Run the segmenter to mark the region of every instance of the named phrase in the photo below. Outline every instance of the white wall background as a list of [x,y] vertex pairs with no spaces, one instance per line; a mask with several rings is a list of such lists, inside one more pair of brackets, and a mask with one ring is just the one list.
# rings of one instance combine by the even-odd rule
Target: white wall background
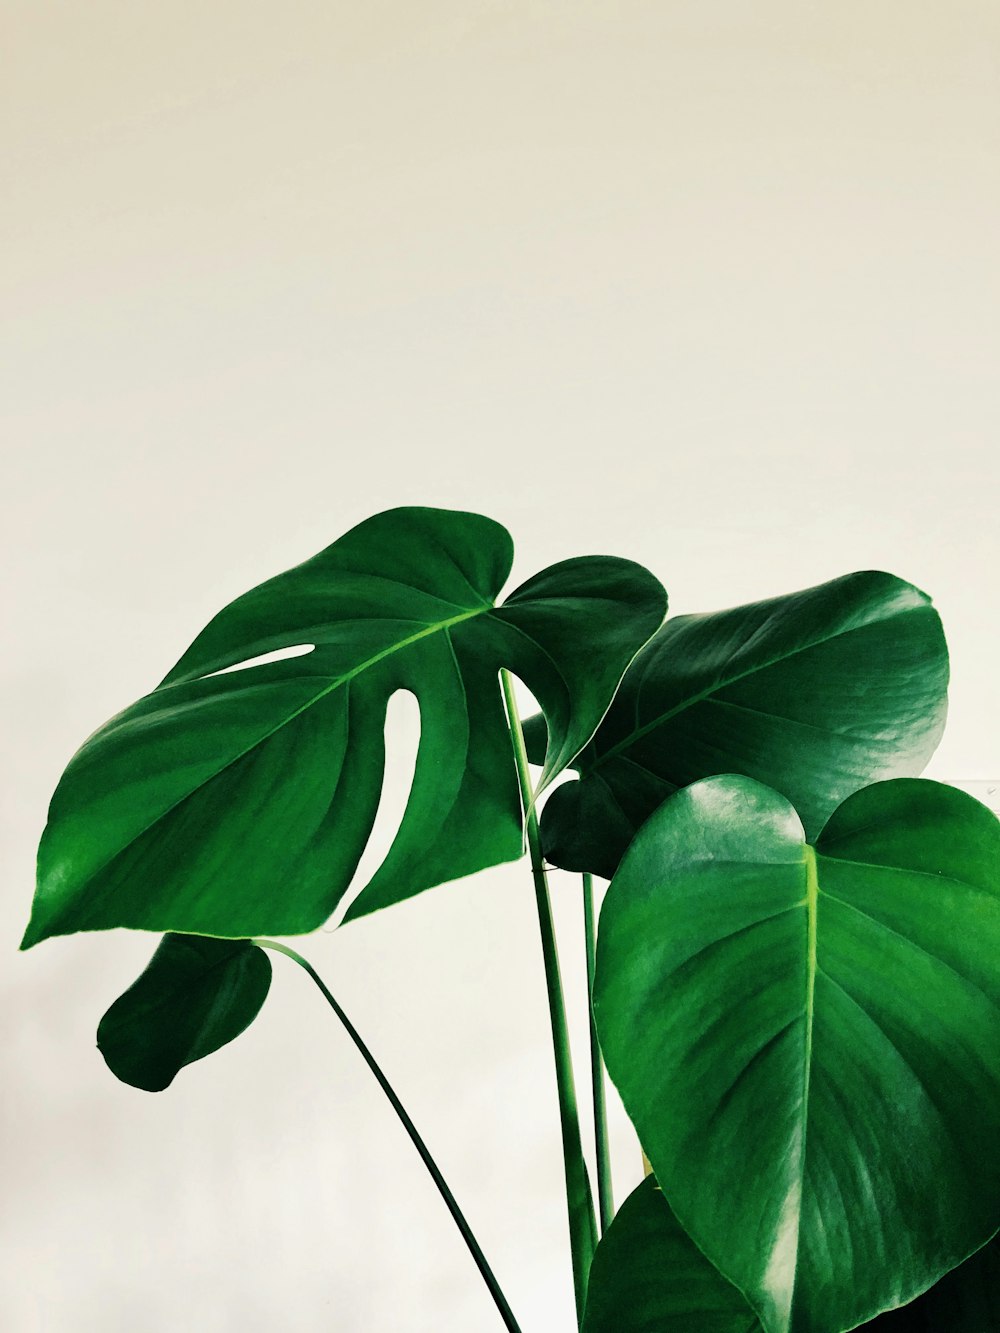
[[[115,933],[56,940],[17,956],[47,800],[69,755],[98,723],[153,685],[223,601],[325,545],[369,513],[405,502],[480,509],[510,526],[518,546],[515,580],[567,555],[603,550],[643,560],[667,582],[674,610],[710,609],[807,585],[855,568],[888,567],[936,595],[953,649],[952,719],[931,774],[968,779],[1000,776],[996,575],[1000,335],[1000,9],[990,0],[944,4],[706,0],[240,3],[2,0],[2,421],[5,589],[2,1000],[2,1316],[10,1333],[492,1332],[500,1323],[435,1193],[360,1061],[305,979],[280,958],[266,1010],[246,1035],[154,1097],[117,1084],[93,1047],[96,1020],[152,952],[152,938]],[[456,884],[303,946],[366,1035],[437,1153],[528,1333],[573,1327],[555,1100],[530,880],[522,865]],[[575,886],[555,882],[569,995],[583,999]],[[617,1120],[620,1195],[640,1174],[627,1125]]]

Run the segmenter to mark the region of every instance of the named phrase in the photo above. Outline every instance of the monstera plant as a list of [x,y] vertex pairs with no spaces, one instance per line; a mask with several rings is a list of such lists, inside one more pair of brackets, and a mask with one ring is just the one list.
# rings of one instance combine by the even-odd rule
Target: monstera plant
[[[583,1333],[980,1333],[1000,1327],[1000,1152],[1000,822],[967,794],[918,777],[944,728],[948,667],[940,621],[926,594],[888,573],[861,573],[734,610],[666,619],[666,592],[642,566],[609,555],[566,559],[499,598],[512,564],[512,540],[500,525],[476,514],[409,507],[371,517],[311,559],[255,588],[220,611],[156,688],[101,727],[72,758],[54,794],[39,851],[37,891],[22,948],[54,935],[119,927],[165,932],[146,970],[100,1019],[97,1044],[113,1073],[151,1092],[244,1031],[267,999],[273,951],[304,966],[359,1047],[436,1182],[510,1331],[520,1327],[451,1192],[392,1088],[329,989],[285,938],[320,928],[352,889],[343,923],[528,851],[538,910],[554,1047],[577,1318]],[[591,1004],[597,1214],[579,1125],[547,879],[551,866],[580,875]],[[373,879],[353,885],[380,801],[387,701],[401,689],[418,699],[421,733],[412,786],[397,836]],[[634,1125],[650,1174],[616,1211],[612,1197],[604,1105],[604,1064]],[[511,676],[530,690],[541,711],[521,726]],[[593,876],[609,880],[596,932]]]

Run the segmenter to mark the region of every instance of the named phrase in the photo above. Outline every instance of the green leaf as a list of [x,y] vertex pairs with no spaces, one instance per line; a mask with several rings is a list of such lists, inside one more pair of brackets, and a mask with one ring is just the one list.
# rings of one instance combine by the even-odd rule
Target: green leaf
[[[653,1176],[648,1176],[625,1201],[598,1247],[590,1273],[587,1308],[582,1333],[761,1333],[761,1323],[743,1296],[704,1257],[677,1222]],[[883,1314],[860,1326],[860,1333],[992,1333],[1000,1327],[1000,1243],[993,1241],[907,1306]]]
[[122,1082],[150,1091],[165,1090],[182,1067],[208,1055],[236,1038],[253,1021],[265,1001],[271,981],[271,964],[263,951],[246,940],[228,940],[169,934],[164,937],[143,974],[108,1008],[97,1029],[97,1044],[109,1068]]
[[760,1333],[760,1323],[739,1291],[714,1268],[683,1231],[667,1204],[653,1176],[648,1176],[623,1203],[597,1248],[591,1270],[582,1333]]
[[880,1316],[863,1327],[873,1333],[991,1333],[1000,1328],[1000,1243],[995,1239],[911,1304]]
[[698,781],[663,804],[639,831],[608,891],[600,920],[594,1010],[606,1063],[671,1206],[698,1246],[749,1298],[769,1333],[824,1333],[847,1329],[911,1299],[985,1243],[1000,1224],[1000,1041],[1000,823],[985,807],[957,790],[910,778],[881,783],[857,793],[837,810],[811,849],[794,810],[782,796],[743,776]]
[[[780,791],[797,807],[809,836],[814,836],[838,804],[857,789],[874,781],[918,774],[934,750],[945,724],[948,653],[938,616],[925,593],[886,573],[865,572],[848,575],[811,589],[717,613],[671,618],[635,659],[595,738],[576,762],[582,780],[554,790],[542,813],[541,828],[545,857],[556,866],[611,877],[634,832],[658,804],[680,787],[712,774],[731,772],[754,777]],[[539,761],[544,750],[544,720],[528,719],[526,735],[532,760]]]
[[[373,825],[382,786],[385,706],[395,690],[412,690],[420,707],[421,735],[413,784],[401,826],[386,859],[348,912],[350,918],[522,854],[521,809],[498,673],[505,666],[522,678],[545,711],[551,734],[542,785],[567,765],[597,726],[630,659],[662,619],[666,594],[651,574],[629,561],[596,556],[565,561],[527,581],[497,609],[493,602],[510,569],[510,534],[487,518],[461,512],[411,508],[389,511],[364,522],[313,558],[236,599],[213,619],[158,688],[100,728],[73,758],[57,788],[39,851],[38,888],[22,948],[51,935],[120,926],[230,937],[307,933],[327,920],[350,883]],[[314,644],[309,654],[228,671],[263,654]]]

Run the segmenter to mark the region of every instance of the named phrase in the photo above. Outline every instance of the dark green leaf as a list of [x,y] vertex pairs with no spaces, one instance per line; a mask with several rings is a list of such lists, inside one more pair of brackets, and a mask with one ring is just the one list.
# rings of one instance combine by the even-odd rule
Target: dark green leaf
[[651,1175],[626,1199],[599,1245],[591,1268],[583,1333],[760,1333],[760,1324],[741,1293],[708,1262],[679,1225]]
[[165,1090],[182,1067],[208,1055],[234,1039],[254,1020],[268,993],[272,969],[265,953],[247,940],[228,940],[169,934],[164,937],[143,974],[108,1008],[97,1029],[98,1046],[111,1071],[125,1083],[150,1091]]
[[[662,619],[666,597],[657,580],[635,563],[603,556],[568,560],[532,578],[496,609],[493,602],[510,569],[510,535],[492,520],[466,513],[415,508],[390,511],[366,521],[312,559],[244,594],[215,617],[159,687],[95,732],[72,760],[55,793],[39,852],[38,888],[23,948],[49,935],[121,926],[231,937],[308,932],[326,921],[349,885],[371,830],[381,793],[386,702],[400,688],[417,695],[422,733],[408,806],[390,853],[348,913],[353,917],[521,854],[521,815],[512,750],[497,677],[501,666],[516,672],[542,705],[552,733],[542,783],[565,767],[596,727],[631,657]],[[228,671],[265,653],[314,644],[309,654]]]
[[993,1333],[1000,1328],[1000,1244],[994,1240],[945,1277],[927,1292],[909,1305],[880,1316],[863,1327],[873,1333]]
[[[918,774],[938,743],[945,720],[948,661],[940,620],[925,594],[889,574],[868,572],[849,575],[808,590],[713,614],[680,616],[669,620],[636,658],[596,736],[576,763],[583,780],[557,789],[543,811],[541,827],[545,855],[554,865],[611,876],[634,831],[663,799],[690,782],[716,773],[741,773],[772,785],[795,804],[810,837],[815,835],[836,806],[856,789],[877,780]],[[526,732],[533,761],[544,753],[544,720],[529,719]]]
[[[583,1333],[761,1333],[761,1324],[742,1294],[711,1265],[681,1228],[651,1175],[626,1199],[598,1248],[591,1269]],[[1000,1328],[1000,1244],[994,1240],[909,1305],[878,1316],[859,1327],[863,1333],[993,1333]]]
[[638,833],[607,893],[600,921],[594,1009],[607,1064],[673,1210],[700,1248],[749,1298],[769,1333],[829,1333],[850,1328],[914,1297],[986,1242],[1000,1223],[1000,967],[1000,822],[965,793],[908,778],[875,785],[847,799],[810,849],[794,811],[784,798],[751,779],[729,776],[697,782],[663,804]]

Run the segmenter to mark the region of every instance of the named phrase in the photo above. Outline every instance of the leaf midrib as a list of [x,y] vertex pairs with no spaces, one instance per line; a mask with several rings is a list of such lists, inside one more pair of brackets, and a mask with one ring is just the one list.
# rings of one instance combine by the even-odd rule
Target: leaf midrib
[[806,1019],[803,1064],[803,1137],[800,1158],[800,1190],[803,1184],[807,1136],[815,1006],[815,985],[818,966],[818,910],[819,888],[817,855],[811,844],[804,844],[804,861],[806,873],[806,888],[805,901],[807,916],[806,968],[807,972],[805,1013]]
[[159,815],[116,853],[118,855],[207,782],[212,781],[274,734],[335,690],[349,683],[359,675],[382,660],[435,633],[449,631],[452,626],[480,615],[485,611],[495,610],[494,606],[485,606],[427,626],[421,631],[391,645],[330,682],[328,686],[311,697],[292,712],[286,715],[271,728],[230,759],[212,774],[206,777],[193,788]]
[[236,763],[322,699],[380,661],[420,640],[438,632],[447,631],[454,625],[495,609],[491,604],[427,626],[421,631],[384,649],[343,675],[334,679],[328,686],[283,718],[268,730],[181,796],[130,837],[105,861],[88,875],[88,881],[92,881],[107,870],[123,853],[208,783],[214,781]]
[[625,737],[599,756],[587,773],[592,773],[608,760],[621,753],[636,742],[687,709],[710,698],[720,691],[787,661],[800,654],[875,625],[881,625],[910,614],[917,608],[911,606],[882,617],[813,640],[798,647],[793,651],[755,665],[746,670],[719,681],[684,699],[676,705],[641,727],[637,727]]

